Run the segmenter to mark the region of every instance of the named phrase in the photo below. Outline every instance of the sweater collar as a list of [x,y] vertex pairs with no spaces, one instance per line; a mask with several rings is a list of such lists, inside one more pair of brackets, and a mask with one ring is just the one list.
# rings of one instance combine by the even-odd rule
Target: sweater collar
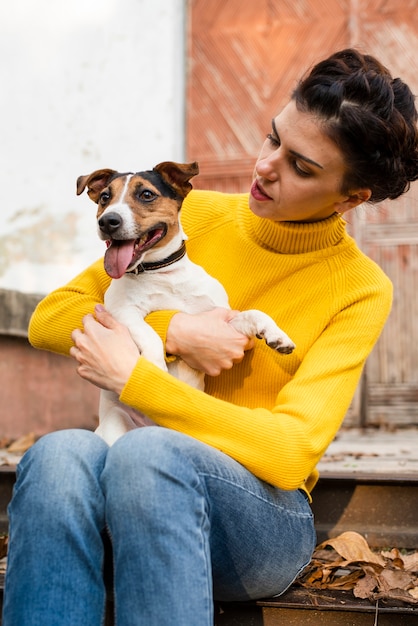
[[324,220],[313,222],[277,222],[254,215],[247,205],[241,207],[239,222],[249,237],[258,245],[269,250],[283,254],[297,254],[313,252],[336,245],[345,237],[346,221],[337,213]]

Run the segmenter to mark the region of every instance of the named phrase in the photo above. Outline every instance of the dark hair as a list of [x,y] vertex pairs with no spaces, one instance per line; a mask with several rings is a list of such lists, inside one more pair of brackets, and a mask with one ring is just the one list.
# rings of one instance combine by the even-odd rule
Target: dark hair
[[395,199],[408,190],[411,182],[418,178],[418,146],[417,113],[414,96],[408,86],[399,78],[393,78],[387,68],[372,56],[362,54],[354,49],[347,49],[336,53],[316,65],[298,84],[292,96],[299,110],[316,114],[323,123],[324,131],[343,152],[347,170],[342,187],[343,194],[359,188],[369,188],[372,192],[370,202],[379,202],[387,198]]

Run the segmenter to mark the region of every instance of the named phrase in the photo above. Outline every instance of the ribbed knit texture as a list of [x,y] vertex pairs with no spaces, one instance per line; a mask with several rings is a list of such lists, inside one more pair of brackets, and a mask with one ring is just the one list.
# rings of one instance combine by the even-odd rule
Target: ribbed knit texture
[[[379,267],[362,253],[346,232],[344,219],[337,215],[315,223],[277,223],[254,216],[248,207],[248,195],[192,191],[186,199],[182,212],[182,223],[188,236],[187,249],[191,259],[221,281],[229,294],[231,307],[242,310],[256,307],[270,314],[295,342],[297,347],[293,355],[279,355],[259,340],[240,364],[214,378],[207,377],[205,393],[193,389],[140,358],[121,396],[122,401],[147,414],[160,425],[186,433],[229,454],[262,479],[284,489],[304,487],[310,492],[317,479],[316,464],[334,437],[346,413],[357,385],[364,363],[381,331],[391,306],[392,285]],[[96,302],[101,302],[109,281],[100,260],[61,289],[54,292],[41,302],[31,319],[29,339],[34,346],[67,354],[71,345],[71,330],[81,326],[82,315],[92,311]],[[164,340],[168,323],[173,311],[150,314],[148,320]]]

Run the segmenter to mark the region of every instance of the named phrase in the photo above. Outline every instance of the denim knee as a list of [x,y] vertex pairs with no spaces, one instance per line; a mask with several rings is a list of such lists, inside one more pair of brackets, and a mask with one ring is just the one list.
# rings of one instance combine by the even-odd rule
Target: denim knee
[[129,475],[130,471],[137,472],[146,472],[158,467],[162,472],[165,466],[168,470],[172,461],[177,468],[182,465],[184,459],[187,465],[192,465],[191,461],[196,454],[195,447],[199,448],[205,445],[189,436],[172,430],[159,427],[148,426],[150,427],[139,428],[129,432],[115,442],[109,451],[106,461],[106,471],[116,473],[120,471],[122,477]]
[[38,506],[46,500],[50,506],[55,502],[59,508],[66,496],[72,492],[83,492],[85,484],[96,483],[104,465],[108,448],[107,444],[91,431],[72,429],[54,432],[41,437],[25,454],[17,467],[16,474],[17,478],[12,501],[12,506],[16,499],[17,495],[24,491],[26,504],[33,500],[34,505]]
[[147,499],[147,493],[153,500],[153,494],[160,493],[160,497],[164,497],[164,492],[171,481],[176,480],[196,486],[200,481],[194,464],[192,460],[192,450],[195,445],[199,447],[204,445],[186,435],[167,429],[151,426],[130,431],[114,443],[111,447],[107,456],[105,468],[102,475],[102,488],[110,505],[113,500],[113,494],[120,504],[125,495],[127,503],[136,497],[138,503]]
[[43,436],[26,452],[17,468],[18,475],[29,467],[36,471],[44,473],[48,476],[52,473],[56,476],[61,473],[65,474],[75,464],[79,462],[83,465],[90,462],[94,463],[105,458],[108,447],[102,439],[90,431],[79,429],[68,429],[47,434]]

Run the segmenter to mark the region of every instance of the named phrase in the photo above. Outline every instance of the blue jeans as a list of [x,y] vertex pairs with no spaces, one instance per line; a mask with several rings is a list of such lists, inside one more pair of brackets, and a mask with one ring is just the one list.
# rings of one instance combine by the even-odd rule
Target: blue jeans
[[3,617],[3,626],[98,626],[103,623],[106,592],[103,581],[103,532],[106,528],[113,544],[115,609],[117,626],[213,626],[213,600],[233,601],[254,599],[283,593],[309,561],[315,544],[315,534],[310,505],[301,491],[283,491],[261,481],[228,456],[183,434],[157,427],[148,427],[129,432],[110,448],[94,433],[81,430],[60,431],[44,436],[25,455],[20,463],[13,498],[9,507],[10,539]]

